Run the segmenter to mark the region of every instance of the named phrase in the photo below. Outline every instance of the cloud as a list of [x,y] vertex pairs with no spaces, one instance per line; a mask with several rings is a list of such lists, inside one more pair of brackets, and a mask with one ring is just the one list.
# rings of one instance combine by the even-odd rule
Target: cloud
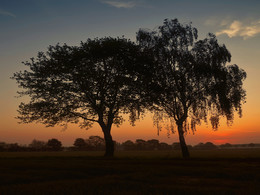
[[13,13],[0,9],[0,15],[7,16],[15,18],[16,17]]
[[230,37],[239,36],[239,34],[243,27],[242,28],[242,23],[238,21],[233,21],[235,22],[232,22],[230,26],[226,29],[224,29],[216,33],[216,35],[226,34]]
[[209,26],[214,26],[212,27],[217,26],[225,26],[232,22],[231,18],[229,17],[223,18],[225,19],[220,20],[219,17],[212,17],[208,18],[206,21],[205,19],[204,25]]
[[223,26],[226,26],[226,28],[221,30],[217,32],[216,33],[217,36],[224,34],[228,35],[230,38],[235,37],[243,37],[243,39],[246,39],[257,36],[259,33],[260,35],[260,20],[249,23],[244,24],[243,22],[236,20],[229,25],[227,24]]
[[132,8],[136,6],[137,5],[136,2],[132,1],[126,1],[128,2],[124,1],[103,1],[103,3],[104,3],[117,8]]

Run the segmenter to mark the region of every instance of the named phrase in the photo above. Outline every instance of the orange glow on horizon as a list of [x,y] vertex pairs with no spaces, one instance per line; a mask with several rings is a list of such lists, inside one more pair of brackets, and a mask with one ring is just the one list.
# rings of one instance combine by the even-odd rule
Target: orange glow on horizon
[[226,143],[230,143],[230,140],[226,139],[216,139],[218,140],[213,140],[213,142],[217,145],[225,144]]
[[[64,132],[60,126],[47,128],[41,124],[18,124],[16,119],[13,117],[17,114],[12,110],[16,110],[13,105],[11,110],[9,109],[9,112],[1,116],[2,120],[1,123],[1,134],[0,141],[10,143],[29,144],[34,139],[46,141],[49,139],[54,138],[61,140],[64,145],[69,146],[73,145],[75,139],[80,137],[86,139],[92,135],[98,135],[103,137],[103,135],[100,127],[96,124],[89,130],[80,129],[78,126],[70,124]],[[224,117],[221,121],[219,129],[216,131],[211,130],[210,122],[207,126],[203,122],[201,126],[197,126],[197,130],[193,136],[193,132],[188,132],[186,136],[186,143],[189,145],[195,145],[201,142],[211,142],[215,144],[232,143],[230,144],[247,143],[260,143],[260,125],[258,122],[258,115],[250,113],[250,115],[244,112],[244,116],[240,118],[236,116],[232,125],[233,126],[227,126]],[[133,128],[128,122],[128,118],[125,118],[125,121],[119,128],[113,125],[111,133],[114,140],[122,143],[127,140],[135,141],[137,139],[145,139],[143,140],[155,139],[171,144],[174,142],[179,142],[178,133],[170,134],[169,139],[167,136],[167,130],[163,129],[157,136],[157,128],[153,125],[152,114],[148,113],[142,120],[136,122],[136,124]]]

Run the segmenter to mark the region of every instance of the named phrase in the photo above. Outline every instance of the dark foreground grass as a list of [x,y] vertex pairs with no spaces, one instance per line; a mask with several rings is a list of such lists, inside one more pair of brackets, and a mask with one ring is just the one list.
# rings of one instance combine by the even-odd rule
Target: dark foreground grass
[[86,152],[20,153],[0,153],[0,194],[89,194],[260,194],[260,150],[233,150],[235,151],[193,151],[191,160],[182,160],[179,156],[179,152],[117,152],[115,159],[104,159],[101,152]]

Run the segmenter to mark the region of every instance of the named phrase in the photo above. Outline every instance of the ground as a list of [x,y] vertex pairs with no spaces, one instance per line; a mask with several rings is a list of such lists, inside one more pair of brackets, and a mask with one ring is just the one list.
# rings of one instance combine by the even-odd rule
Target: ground
[[193,151],[191,151],[191,160],[183,160],[180,156],[180,151],[155,151],[143,152],[139,151],[127,152],[121,151],[116,153],[114,159],[102,158],[102,152],[34,152],[0,153],[0,194],[62,194],[143,194],[231,194],[260,194],[260,149],[246,149],[240,150],[236,150]]

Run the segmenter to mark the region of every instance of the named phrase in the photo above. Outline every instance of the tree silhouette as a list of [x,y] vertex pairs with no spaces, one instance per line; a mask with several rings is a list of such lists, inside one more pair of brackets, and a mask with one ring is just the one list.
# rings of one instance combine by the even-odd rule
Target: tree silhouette
[[136,147],[133,141],[129,140],[128,140],[122,143],[122,145],[123,149],[126,150],[135,150],[136,148]]
[[159,146],[159,140],[153,139],[147,141],[147,146],[149,150],[158,150]]
[[111,128],[113,124],[119,125],[123,122],[122,113],[130,113],[130,121],[133,123],[138,116],[135,111],[139,107],[137,89],[133,83],[136,82],[136,76],[132,76],[128,70],[136,63],[139,55],[138,48],[134,43],[123,38],[108,38],[95,39],[93,40],[89,39],[77,47],[72,47],[65,44],[62,46],[58,45],[49,47],[47,53],[39,52],[37,58],[32,58],[31,60],[24,63],[31,70],[22,72],[15,73],[13,77],[24,91],[18,93],[22,96],[27,94],[30,98],[30,103],[21,103],[18,110],[19,114],[18,119],[24,123],[39,122],[48,126],[63,125],[66,127],[67,123],[77,123],[80,127],[88,129],[92,127],[93,123],[98,123],[102,129],[106,144],[106,149],[105,156],[113,156],[114,152],[114,144],[111,134]]
[[87,145],[84,139],[82,138],[79,138],[75,139],[75,140],[73,145],[79,150],[86,148]]
[[62,143],[58,140],[54,138],[49,140],[48,141],[46,145],[47,147],[48,148],[53,151],[60,151],[62,148]]
[[40,151],[45,150],[47,142],[46,144],[46,142],[34,139],[33,139],[31,143],[30,142],[29,147],[33,150]]
[[220,148],[232,148],[233,147],[232,144],[228,143],[224,143],[226,144],[222,144],[221,143]]
[[102,137],[98,136],[90,136],[85,142],[94,150],[103,150],[105,147],[105,141]]
[[145,150],[147,148],[147,144],[145,140],[141,139],[136,139],[135,143],[136,145],[137,150]]
[[218,147],[211,142],[207,142],[204,144],[205,143],[200,143],[198,144],[193,147],[194,149],[205,150],[211,150],[218,149]]
[[162,150],[170,150],[173,148],[171,146],[166,143],[162,142],[160,143],[159,144],[159,148],[157,149]]
[[241,105],[245,99],[246,93],[242,87],[243,81],[246,77],[246,73],[236,65],[226,65],[231,59],[231,55],[224,45],[219,45],[215,35],[210,33],[207,38],[197,41],[197,29],[188,24],[182,25],[177,19],[171,20],[165,19],[163,25],[155,31],[140,29],[137,34],[137,41],[142,48],[143,52],[153,58],[153,63],[150,63],[150,67],[147,76],[145,87],[150,100],[154,104],[153,108],[156,114],[155,122],[160,123],[163,114],[170,118],[172,124],[176,123],[183,156],[185,158],[189,158],[189,152],[185,142],[184,134],[190,129],[194,132],[196,128],[196,125],[200,124],[201,120],[207,121],[208,116],[214,129],[218,129],[220,116],[225,116],[228,122],[231,123],[234,117],[234,112],[238,111],[240,117],[242,112]]

